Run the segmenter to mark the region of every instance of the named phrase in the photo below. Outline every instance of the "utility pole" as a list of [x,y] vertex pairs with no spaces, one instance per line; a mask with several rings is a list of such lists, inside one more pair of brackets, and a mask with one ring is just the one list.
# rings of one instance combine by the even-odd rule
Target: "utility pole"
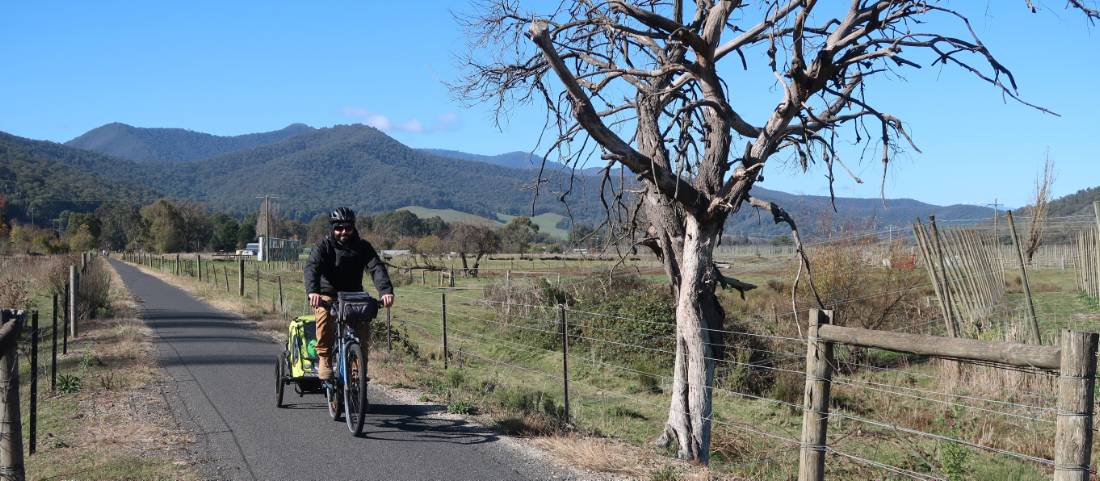
[[995,198],[993,203],[984,204],[993,209],[993,225],[994,235],[996,239],[999,239],[998,220],[1000,208],[1004,204],[999,203],[997,198]]
[[276,233],[275,213],[277,209],[271,201],[280,198],[266,193],[265,195],[256,197],[262,200],[257,222],[257,236],[275,237]]

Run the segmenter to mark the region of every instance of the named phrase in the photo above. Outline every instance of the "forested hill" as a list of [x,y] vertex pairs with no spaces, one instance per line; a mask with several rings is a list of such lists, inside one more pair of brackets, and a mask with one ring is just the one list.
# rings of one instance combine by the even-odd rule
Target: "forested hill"
[[441,149],[417,149],[422,152],[431,155],[448,158],[455,158],[465,160],[481,162],[516,169],[538,169],[541,163],[541,158],[528,152],[515,151],[497,155],[484,155],[474,154],[460,151]]
[[304,124],[294,124],[276,131],[235,136],[219,136],[177,128],[140,128],[121,123],[111,123],[91,130],[67,142],[67,146],[88,150],[141,163],[160,163],[198,160],[237,151],[275,143],[314,129]]
[[[839,197],[835,199],[836,213],[828,196],[796,195],[754,186],[752,190],[753,196],[776,203],[785,209],[796,221],[801,231],[812,234],[831,229],[835,231],[852,230],[884,229],[890,226],[906,229],[918,218],[926,219],[931,214],[939,220],[978,220],[992,217],[992,212],[989,208],[971,205],[938,206],[910,199],[891,199],[867,198],[849,198]],[[727,221],[727,232],[746,235],[781,234],[790,231],[786,225],[775,225],[770,215],[747,207]]]
[[[199,160],[166,162],[154,164],[134,162],[49,142],[41,142],[5,135],[1,138],[8,147],[0,160],[9,181],[0,192],[17,198],[33,186],[49,184],[51,193],[74,192],[85,197],[141,202],[159,193],[178,199],[207,203],[213,210],[242,215],[256,211],[260,195],[276,195],[283,214],[303,221],[336,205],[347,205],[370,213],[412,206],[456,210],[497,220],[497,214],[529,215],[532,207],[534,172],[529,169],[513,169],[409,148],[380,131],[360,124],[317,129],[309,128],[279,141]],[[829,197],[793,195],[758,187],[752,191],[755,196],[776,202],[789,211],[807,236],[825,229],[866,228],[888,226],[907,227],[917,216],[935,215],[942,220],[979,219],[990,215],[989,209],[975,206],[937,206],[907,199],[891,200],[867,199],[836,198],[837,213],[833,212]],[[581,176],[573,180],[568,211],[557,199],[570,183],[566,171],[548,171],[534,206],[534,213],[572,214],[577,221],[595,225],[602,220],[604,209],[599,199],[599,177]],[[727,222],[727,233],[767,236],[786,232],[788,227],[774,225],[769,217],[746,208]]]
[[1076,192],[1051,201],[1049,205],[1049,216],[1062,216],[1088,214],[1091,215],[1094,213],[1093,202],[1100,201],[1100,186],[1080,190]]
[[[276,143],[231,153],[200,161],[167,165],[154,172],[139,174],[171,196],[203,201],[216,208],[238,213],[253,211],[258,204],[257,195],[272,194],[278,196],[282,212],[292,217],[306,219],[335,205],[347,205],[364,211],[383,211],[413,205],[434,208],[449,208],[494,218],[497,213],[520,215],[531,213],[532,172],[432,155],[406,146],[375,129],[364,125],[344,125],[312,130]],[[555,195],[569,179],[559,176],[545,183],[535,206],[536,213],[551,212],[566,213]],[[583,212],[596,212],[598,185],[593,181],[576,181],[572,197]]]
[[54,218],[63,210],[80,211],[91,211],[105,201],[120,200],[137,203],[146,203],[160,196],[154,189],[121,180],[138,166],[128,162],[50,142],[31,140],[0,132],[0,192],[8,201],[6,217],[11,218],[47,220]]

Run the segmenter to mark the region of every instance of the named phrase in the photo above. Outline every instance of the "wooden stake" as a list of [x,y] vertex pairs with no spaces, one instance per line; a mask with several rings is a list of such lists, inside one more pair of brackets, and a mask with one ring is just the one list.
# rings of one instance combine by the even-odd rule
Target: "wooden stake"
[[1025,265],[1023,255],[1023,251],[1018,239],[1017,231],[1014,225],[1013,215],[1011,211],[1007,211],[1006,216],[1009,224],[1013,242],[1016,249],[1025,296],[1031,331],[1031,340],[1033,344],[1041,344],[1041,337],[1034,307]]

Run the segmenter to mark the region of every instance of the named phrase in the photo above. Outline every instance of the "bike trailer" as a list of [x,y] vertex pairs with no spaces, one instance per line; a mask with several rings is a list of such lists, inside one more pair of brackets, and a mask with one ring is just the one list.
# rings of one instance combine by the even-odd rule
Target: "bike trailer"
[[290,378],[300,378],[307,375],[316,375],[316,362],[318,357],[315,348],[317,342],[315,316],[311,315],[305,315],[292,319],[289,325],[288,334],[288,362],[290,370]]

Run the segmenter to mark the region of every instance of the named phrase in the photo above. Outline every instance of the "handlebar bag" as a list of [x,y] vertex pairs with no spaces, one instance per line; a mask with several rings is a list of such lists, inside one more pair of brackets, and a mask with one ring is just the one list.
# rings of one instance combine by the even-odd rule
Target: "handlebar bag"
[[339,309],[338,315],[346,322],[352,323],[359,322],[368,322],[374,319],[378,313],[379,305],[378,301],[366,293],[360,292],[338,292]]

